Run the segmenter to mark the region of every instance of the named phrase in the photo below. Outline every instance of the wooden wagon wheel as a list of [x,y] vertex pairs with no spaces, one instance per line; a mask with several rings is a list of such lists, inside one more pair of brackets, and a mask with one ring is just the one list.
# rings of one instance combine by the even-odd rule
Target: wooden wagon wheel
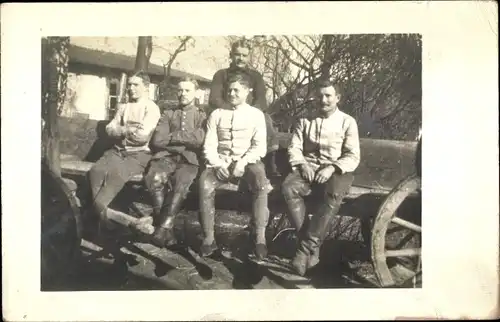
[[80,211],[77,205],[76,197],[72,194],[65,182],[51,171],[43,163],[42,167],[41,208],[41,274],[42,290],[54,287],[61,282],[72,273],[80,253],[81,235]]
[[[375,271],[378,281],[382,287],[401,287],[408,286],[411,282],[421,278],[421,245],[420,204],[421,178],[416,172],[401,181],[389,194],[379,209],[373,225],[371,244],[371,256]],[[414,196],[419,198],[413,198],[417,203],[405,207],[404,203],[408,201]],[[406,212],[410,211],[413,217],[400,213],[402,208],[406,208]]]

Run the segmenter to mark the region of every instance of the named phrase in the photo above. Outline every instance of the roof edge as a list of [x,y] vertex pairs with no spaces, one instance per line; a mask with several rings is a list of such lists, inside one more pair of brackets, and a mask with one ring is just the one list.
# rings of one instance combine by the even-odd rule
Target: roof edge
[[[70,43],[70,50],[83,50],[91,52],[97,54],[105,54],[128,59],[135,59],[135,56],[119,53],[92,48],[82,46],[73,44]],[[212,80],[200,75],[184,71],[178,69],[172,68],[171,70],[184,75],[195,78],[198,82],[199,81],[211,84]],[[163,70],[163,66],[150,62],[148,65],[155,69],[159,69]],[[41,37],[41,44],[42,46],[47,43],[47,37]],[[161,75],[158,73],[151,73],[155,75]],[[82,62],[77,60],[77,62],[82,63]]]

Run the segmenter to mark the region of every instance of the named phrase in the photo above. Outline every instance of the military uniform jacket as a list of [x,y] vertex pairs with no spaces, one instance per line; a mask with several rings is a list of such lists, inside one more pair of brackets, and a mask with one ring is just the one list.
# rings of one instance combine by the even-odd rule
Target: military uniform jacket
[[205,136],[205,131],[206,113],[193,104],[184,108],[180,107],[165,110],[159,121],[151,140],[151,148],[154,154],[152,159],[160,159],[167,156],[183,155],[188,163],[199,166],[202,152],[203,143]]

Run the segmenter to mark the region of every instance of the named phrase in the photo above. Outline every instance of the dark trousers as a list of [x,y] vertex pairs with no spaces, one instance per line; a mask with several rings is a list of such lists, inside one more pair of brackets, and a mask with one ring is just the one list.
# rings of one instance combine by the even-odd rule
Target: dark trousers
[[[253,223],[257,239],[262,242],[265,241],[265,229],[267,225],[269,217],[268,202],[268,191],[267,187],[268,183],[264,165],[261,161],[254,164],[250,164],[246,166],[242,179],[247,183],[252,196]],[[214,168],[207,168],[202,173],[200,177],[199,184],[200,210],[200,220],[205,238],[213,239],[215,226],[215,190],[224,183],[216,177]]]
[[151,160],[145,176],[145,184],[147,189],[151,195],[153,203],[153,209],[154,225],[169,228],[173,228],[173,220],[181,208],[183,203],[189,192],[191,185],[198,175],[199,167],[189,163],[180,155],[175,156],[169,156],[158,159]]
[[94,164],[89,173],[89,178],[93,201],[93,205],[100,216],[103,216],[108,206],[116,196],[122,189],[128,180],[133,176],[142,174],[151,156],[149,152],[145,151],[133,152],[120,151],[114,148],[105,152],[103,156]]
[[[294,171],[287,176],[282,184],[282,193],[287,204],[289,217],[292,223],[299,232],[302,228],[306,214],[306,209],[304,201],[304,197],[309,196],[313,197],[320,202],[318,204],[319,209],[326,207],[332,210],[330,215],[335,215],[339,208],[345,195],[348,193],[352,185],[354,178],[353,173],[348,173],[344,174],[334,173],[330,179],[323,184],[311,183],[307,182],[301,175],[299,171]],[[313,213],[313,216],[318,215]]]
[[185,195],[189,192],[189,188],[198,175],[199,166],[188,163],[182,156],[171,156],[158,159],[154,159],[150,161],[144,180],[147,189],[151,192],[166,189],[178,193]]

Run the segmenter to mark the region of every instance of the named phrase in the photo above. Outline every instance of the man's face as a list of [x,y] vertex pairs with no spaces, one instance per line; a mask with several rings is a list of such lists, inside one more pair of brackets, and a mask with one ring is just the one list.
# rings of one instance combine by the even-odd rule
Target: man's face
[[334,111],[337,107],[337,104],[339,100],[339,97],[335,90],[333,86],[328,86],[330,87],[323,87],[319,89],[318,94],[318,101],[320,102],[321,110],[321,111],[326,112]]
[[250,90],[247,86],[243,85],[239,82],[234,82],[229,84],[228,91],[228,98],[229,102],[232,106],[236,106],[245,103],[250,92]]
[[195,99],[196,95],[196,90],[195,86],[192,82],[186,81],[178,83],[178,89],[177,93],[180,106],[186,106],[192,104]]
[[134,100],[137,100],[141,98],[147,90],[142,79],[139,77],[135,76],[128,78],[128,87],[129,97]]
[[249,59],[249,49],[247,48],[241,47],[237,47],[231,54],[231,59],[233,64],[239,68],[244,68],[247,66]]

